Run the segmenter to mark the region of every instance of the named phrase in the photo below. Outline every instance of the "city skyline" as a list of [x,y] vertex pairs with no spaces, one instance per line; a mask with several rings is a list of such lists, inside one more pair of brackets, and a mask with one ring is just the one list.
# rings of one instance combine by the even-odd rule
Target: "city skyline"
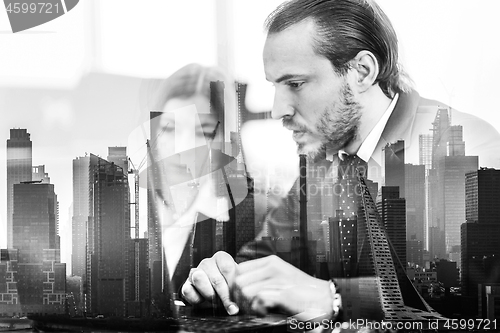
[[[80,232],[74,228],[74,246],[76,241],[86,241],[79,247],[86,247],[86,256],[81,256],[74,252],[76,260],[85,261],[87,273],[75,272],[76,265],[73,265],[72,275],[83,275],[83,291],[92,286],[87,296],[88,300],[86,307],[88,313],[96,313],[100,312],[120,314],[125,316],[129,313],[149,313],[142,310],[141,299],[139,303],[133,304],[134,299],[132,285],[134,275],[131,270],[131,259],[135,251],[139,251],[140,245],[136,250],[132,250],[131,224],[130,193],[127,181],[123,179],[128,173],[129,168],[126,147],[109,147],[107,160],[91,154],[73,159],[73,174],[74,198],[79,198],[78,205],[74,205],[74,213],[73,226],[81,225],[88,231]],[[363,170],[366,181],[366,188],[378,193],[376,206],[380,215],[379,223],[383,223],[387,238],[390,242],[391,252],[394,258],[397,276],[403,297],[412,287],[406,285],[405,267],[400,264],[406,262],[408,241],[406,219],[408,215],[406,200],[400,192],[402,187],[407,192],[414,176],[406,173],[410,168],[411,164],[404,164],[407,155],[405,141],[399,140],[380,149],[385,153],[384,163],[377,168],[385,169],[385,186],[370,181],[370,174],[376,178],[381,177],[380,173],[366,162],[361,162],[357,170]],[[433,166],[426,175],[432,177],[428,179],[444,186],[444,192],[438,185],[437,190],[431,190],[434,196],[442,196],[441,202],[449,202],[454,200],[457,191],[462,191],[464,197],[463,204],[455,203],[452,207],[454,225],[458,225],[456,219],[457,211],[463,211],[463,223],[465,219],[466,172],[478,170],[477,156],[464,156],[468,140],[461,135],[467,126],[451,125],[449,110],[436,106],[436,117],[426,117],[434,120],[432,156]],[[317,249],[316,254],[310,253],[310,262],[316,262],[316,268],[321,269],[323,261],[329,262],[335,248],[333,243],[326,247],[326,252],[318,251],[322,246],[326,246],[328,241],[322,242],[324,228],[320,227],[323,217],[333,218],[335,206],[342,210],[335,211],[335,215],[342,214],[350,224],[349,216],[360,216],[358,195],[355,190],[357,186],[353,179],[355,169],[348,168],[338,165],[339,181],[346,193],[338,196],[324,195],[313,199],[312,192],[308,206],[308,234],[314,238],[308,240],[309,246]],[[216,251],[223,249],[232,253],[236,253],[235,243],[236,235],[240,235],[235,228],[243,228],[249,235],[239,246],[253,238],[253,228],[242,224],[225,224],[210,218],[203,226],[197,223],[197,233],[205,234],[204,239],[211,239],[210,244],[199,244],[194,242],[194,251],[198,256],[191,255],[191,261],[194,257],[194,264],[203,258],[209,256]],[[447,237],[438,239],[432,246],[445,248],[446,255],[431,251],[430,258],[437,254],[437,258],[453,260],[452,252],[461,252],[446,246],[452,230],[446,223],[434,223],[432,219],[426,222],[422,221],[424,215],[429,216],[428,212],[415,218],[415,223],[436,227]],[[317,190],[331,183],[336,178],[324,172],[329,172],[320,161],[318,165],[311,163],[308,177],[312,176],[310,186],[314,185]],[[292,233],[290,238],[281,239],[267,236],[270,241],[277,241],[276,246],[282,249],[282,254],[287,255],[286,243],[291,241],[292,248],[297,245],[295,239],[302,239],[302,232],[299,238]],[[51,175],[44,165],[30,166],[31,172],[41,178],[42,182],[49,183]],[[349,275],[351,269],[356,274],[357,270],[362,268],[357,264],[359,259],[371,254],[361,251],[357,255],[346,267],[341,275],[345,274]],[[231,146],[223,145],[219,147],[234,154],[239,154],[239,146],[238,133],[231,133]],[[13,129],[14,136],[6,141],[10,150],[19,149],[12,146],[12,138],[18,133],[23,137],[30,137],[28,129]],[[21,183],[14,185],[14,194],[16,198],[16,191],[22,187],[32,186],[41,189],[44,184],[30,184],[34,182],[30,180],[25,184]],[[348,249],[354,245],[344,237],[340,247],[345,253],[356,253]],[[25,219],[20,213],[14,214],[14,223],[28,223],[30,214]],[[243,208],[241,217],[232,221],[243,221],[242,217],[247,218],[253,209]],[[112,182],[121,188],[119,197],[114,189],[109,189],[111,176],[114,180]],[[335,232],[343,232],[330,224],[330,243]],[[229,185],[226,175],[223,170],[224,179],[220,176],[216,182]],[[98,234],[105,238],[98,240],[91,237],[97,228],[101,228]],[[102,293],[110,298],[115,298],[114,302],[107,302],[101,301]],[[287,212],[285,218],[302,213],[302,208],[297,211]],[[113,284],[108,281],[126,281],[123,288]],[[453,192],[447,191],[445,185],[451,181],[453,185]],[[291,196],[286,207],[297,205],[300,200],[295,203]],[[123,263],[116,267],[123,267],[122,271],[109,268],[119,262]],[[342,265],[346,265],[351,260],[351,256],[342,259]],[[56,233],[55,220],[52,216],[52,234]],[[123,300],[115,296],[125,292],[127,296]],[[108,244],[107,247],[92,245],[94,242]],[[300,221],[294,221],[294,228],[304,224]],[[442,212],[433,213],[437,216],[446,215],[446,209]],[[240,102],[240,114],[247,112]],[[94,274],[94,269],[98,274],[87,281],[89,274]],[[119,228],[124,228],[123,236],[116,232]],[[92,199],[85,198],[86,193],[93,193]],[[374,200],[370,195],[370,206],[375,207]],[[53,211],[57,210],[55,203],[56,199],[52,199]],[[56,243],[59,248],[59,241],[52,236],[52,243]],[[340,228],[345,232],[352,228],[344,226]],[[142,248],[141,253],[145,254],[146,241]],[[147,261],[147,254],[142,259],[142,265]],[[152,277],[151,282],[163,284]],[[298,196],[299,191],[291,191],[293,195]],[[148,265],[151,270],[154,266],[154,261]],[[84,208],[87,203],[91,203],[92,207]],[[256,223],[253,216],[248,222]],[[25,165],[21,163],[17,168],[22,169]],[[21,154],[22,160],[26,159],[26,154]],[[240,169],[234,165],[232,170],[236,171]],[[425,166],[421,165],[421,172],[425,171]],[[54,193],[54,185],[50,184],[50,188]],[[23,255],[21,250],[19,255],[22,261]],[[297,260],[292,251],[291,258]],[[464,115],[453,113],[459,118]],[[242,199],[248,192],[241,193]],[[14,248],[21,242],[14,242]],[[463,257],[462,261],[454,264],[464,264]],[[109,262],[101,267],[101,262]],[[243,183],[247,182],[246,178],[242,178]],[[254,205],[252,194],[251,207]],[[118,254],[124,257],[119,260]],[[153,117],[160,114],[152,113]],[[452,173],[451,178],[446,173]],[[79,215],[84,219],[79,221]],[[241,189],[245,186],[236,186]],[[359,238],[354,241],[359,243]],[[109,251],[109,255],[103,255]],[[106,274],[112,274],[108,278]],[[183,264],[189,263],[184,260]],[[108,283],[109,287],[104,287]],[[155,132],[152,130],[153,137]],[[326,182],[322,183],[323,178]]]
[[[125,26],[123,17],[115,18],[111,2],[98,5],[96,0],[82,3],[69,14],[47,25],[16,36],[0,33],[0,42],[10,47],[0,59],[5,64],[17,59],[30,62],[24,69],[17,65],[4,69],[0,82],[0,108],[5,117],[0,126],[0,209],[0,249],[7,249],[8,174],[7,141],[12,130],[27,131],[30,141],[32,174],[48,175],[59,204],[60,263],[65,263],[67,276],[76,272],[70,255],[75,248],[74,168],[76,163],[92,158],[115,162],[130,170],[120,152],[125,149],[142,178],[151,162],[141,163],[147,156],[146,141],[152,139],[150,111],[161,111],[152,106],[150,89],[160,77],[166,77],[188,62],[217,65],[229,71],[237,86],[226,83],[225,89],[235,88],[237,100],[231,101],[233,118],[227,117],[221,135],[228,144],[243,141],[234,131],[241,131],[246,151],[250,156],[249,173],[264,166],[273,174],[256,175],[254,187],[259,190],[275,187],[287,191],[287,172],[299,161],[290,131],[283,129],[280,120],[259,120],[246,127],[239,110],[246,109],[250,119],[268,118],[265,113],[271,109],[273,88],[265,80],[262,66],[263,20],[281,0],[257,6],[245,1],[212,0],[200,5],[207,15],[193,14],[207,29],[182,25],[181,17],[189,15],[188,6],[152,0],[151,4],[159,13],[145,14],[152,22],[143,26]],[[423,274],[419,267],[432,268],[432,255],[455,261],[441,264],[441,274],[436,272],[431,278],[441,282],[444,267],[457,274],[466,259],[461,257],[460,228],[471,234],[484,232],[472,225],[462,226],[466,219],[466,179],[460,177],[460,173],[483,168],[500,168],[500,156],[477,157],[472,138],[478,138],[491,129],[470,127],[468,121],[450,115],[442,126],[450,131],[441,146],[433,169],[433,135],[440,131],[435,127],[437,110],[466,112],[489,121],[491,127],[500,132],[500,114],[495,96],[499,86],[492,78],[500,73],[500,66],[476,54],[500,51],[500,44],[491,32],[500,30],[500,22],[492,17],[495,8],[500,9],[500,2],[484,0],[491,10],[473,8],[465,1],[421,2],[379,0],[380,4],[393,22],[401,44],[401,61],[422,97],[427,99],[423,108],[429,120],[419,142],[414,140],[409,148],[399,141],[378,152],[392,178],[384,184],[382,174],[370,173],[365,181],[375,203],[378,189],[385,195],[392,195],[387,204],[396,204],[398,218],[383,216],[388,226],[388,234],[396,235],[395,252],[413,263],[413,274]],[[143,271],[148,265],[152,276],[140,276],[129,269],[118,277],[113,275],[110,279],[127,279],[127,300],[137,302],[128,304],[125,313],[144,313],[141,304],[143,295],[160,291],[165,285],[162,279],[160,232],[151,233],[155,226],[147,200],[151,200],[144,177],[140,187],[140,239],[121,246]],[[356,251],[335,238],[332,231],[350,233],[345,242],[354,244],[358,219],[341,218],[341,214],[356,215],[355,201],[337,202],[344,211],[332,209],[330,195],[314,197],[308,204],[308,231],[314,237],[309,246],[316,247],[316,268],[321,268],[337,248],[344,252],[335,259],[339,270],[348,275],[356,270],[358,263],[350,260]],[[196,243],[198,261],[218,248],[234,250],[226,241],[236,233],[237,248],[257,234],[261,226],[257,220],[272,208],[268,195],[257,191],[236,210],[247,218],[253,204],[256,225],[227,225],[212,219],[196,232],[215,236],[207,249]],[[294,228],[299,229],[297,203],[290,197],[292,211],[282,212],[281,219],[294,214]],[[122,13],[133,12],[134,2],[125,0]],[[236,177],[232,181],[240,190],[249,179]],[[406,231],[398,222],[406,203]],[[260,151],[263,146],[274,150],[272,158]],[[128,174],[128,182],[133,196],[134,174]],[[276,247],[287,248],[287,241],[275,239]],[[139,280],[147,282],[151,288],[145,293]],[[26,46],[22,54],[18,47],[22,37]],[[38,47],[40,60],[35,60],[32,50]],[[487,259],[482,262],[493,267],[498,261]],[[46,40],[49,51],[39,47],[41,40]],[[392,215],[392,210],[382,202],[378,205]],[[321,188],[320,178],[308,184]],[[169,9],[183,15],[164,15]],[[433,104],[434,100],[442,101],[451,107]],[[94,26],[87,36],[83,27]],[[129,222],[133,222],[134,213],[131,205]],[[232,155],[242,163],[233,146]],[[237,234],[234,228],[245,230],[244,235]],[[340,221],[345,225],[338,228],[332,226]],[[80,251],[80,263],[87,253]],[[99,9],[101,16],[90,18]],[[135,41],[137,50],[128,50]],[[197,38],[204,42],[188,44]],[[0,12],[0,31],[4,22]],[[399,186],[399,190],[388,188],[383,186]],[[470,21],[465,29],[463,19]],[[128,232],[133,235],[132,225]]]
[[[13,71],[3,71],[0,93],[0,104],[6,117],[0,126],[0,134],[5,136],[11,128],[29,128],[39,147],[33,156],[35,165],[45,164],[60,196],[61,230],[63,234],[67,231],[70,220],[71,190],[68,186],[71,173],[71,159],[89,152],[106,157],[106,148],[112,146],[127,146],[129,135],[140,122],[137,110],[139,85],[129,78],[122,84],[114,74],[107,79],[95,77],[110,68],[109,72],[116,73],[124,72],[125,66],[111,67],[90,65],[90,71],[81,71],[78,62],[67,63],[71,73],[80,73],[68,84],[55,89],[46,70],[41,78],[36,73],[39,68],[34,64],[31,68],[35,78],[30,80],[30,73],[18,71],[23,80],[19,80]],[[487,61],[475,62],[477,69],[463,74],[465,79],[453,80],[452,69],[461,67],[452,63],[463,64],[467,62],[474,47],[463,49],[459,36],[475,36],[471,43],[478,47],[499,48],[498,42],[488,37],[488,31],[497,31],[489,25],[498,24],[497,20],[485,18],[495,11],[479,12],[479,8],[470,8],[466,1],[442,2],[434,4],[428,1],[419,3],[386,1],[379,1],[393,22],[400,38],[403,64],[424,96],[447,102],[458,110],[480,115],[500,130],[499,112],[495,112],[495,84],[488,83],[487,78],[472,73],[490,73],[494,70]],[[263,104],[258,97],[265,84],[261,68],[262,24],[265,17],[280,1],[275,1],[259,8],[242,2],[234,8],[234,21],[239,22],[240,10],[245,10],[247,30],[237,26],[245,41],[253,46],[244,45],[236,38],[234,46],[236,62],[234,75],[251,84],[248,101],[252,110],[263,110],[270,108],[269,97]],[[12,38],[22,36],[28,46],[47,31],[54,30],[52,46],[59,47],[59,41],[68,37],[61,34],[63,28],[75,34],[82,23],[90,24],[83,12],[88,5],[81,3],[70,16],[33,29],[33,33],[16,36],[0,35],[6,43],[18,43]],[[152,73],[165,76],[185,63],[186,59],[179,57],[164,69],[156,60],[158,71],[142,70],[146,78]],[[123,92],[107,98],[88,87],[92,85],[103,87],[112,87]],[[123,129],[116,128],[108,135],[104,134],[105,124],[113,122],[114,115],[124,115],[121,119]],[[11,63],[10,59],[18,59],[23,48],[16,44],[9,49],[5,64]],[[470,23],[467,33],[463,33],[459,19],[464,13],[477,24]],[[86,49],[87,42],[83,42],[74,50],[86,50],[85,63],[95,56],[99,65],[99,56]],[[106,59],[123,48],[122,44],[106,44]],[[431,15],[426,25],[418,22],[418,15],[407,15],[411,12]],[[98,131],[89,121],[94,115],[102,116]],[[5,190],[0,187],[0,210],[5,211]],[[204,57],[193,57],[191,61],[204,60],[217,62],[216,56]],[[4,12],[0,14],[0,27],[9,22]],[[107,19],[111,19],[110,9],[107,4],[102,10]],[[40,50],[42,58],[54,55],[51,50]],[[0,163],[0,178],[5,179],[5,163]],[[422,61],[422,55],[436,57],[438,61]],[[0,216],[0,229],[5,228],[6,216]],[[136,65],[137,69],[126,74],[140,74],[142,66]],[[4,160],[5,148],[0,146],[0,160]],[[0,234],[0,245],[6,245],[5,235]],[[174,10],[187,10],[178,4],[172,4]],[[497,1],[488,1],[490,8],[500,5]],[[121,101],[124,95],[134,96],[127,102]],[[104,33],[108,36],[110,27],[103,24]],[[51,61],[46,68],[57,70]],[[77,22],[71,20],[76,15],[82,15]],[[68,246],[67,237],[63,237],[63,246]],[[122,5],[130,9],[132,1]],[[53,78],[60,77],[59,72],[54,72]],[[424,37],[429,39],[428,44],[421,41]],[[94,102],[86,100],[85,96],[90,96]],[[419,31],[432,32],[424,35]],[[437,27],[448,27],[443,31]],[[489,70],[479,70],[483,66]],[[51,154],[59,150],[57,156]]]

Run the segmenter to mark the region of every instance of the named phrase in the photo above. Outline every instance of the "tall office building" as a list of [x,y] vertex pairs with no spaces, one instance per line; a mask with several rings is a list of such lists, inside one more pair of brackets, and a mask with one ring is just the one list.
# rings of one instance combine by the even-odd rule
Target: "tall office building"
[[423,246],[422,241],[417,240],[416,237],[412,237],[412,238],[407,240],[406,250],[407,260],[408,262],[410,267],[415,267],[415,265],[420,265],[418,266],[423,267],[424,263],[423,252]]
[[44,165],[40,165],[38,166],[33,166],[32,169],[32,180],[35,181],[41,181],[41,183],[51,184],[50,183],[50,176],[49,178],[48,173],[45,172],[45,167]]
[[30,139],[30,135],[26,129],[10,129],[10,137],[7,141],[7,247],[11,249],[13,242],[12,216],[13,212],[13,185],[25,181],[32,181],[32,143]]
[[498,240],[500,237],[500,223],[467,222],[461,225],[461,245],[462,249],[461,264],[462,271],[461,274],[461,280],[462,292],[464,296],[468,296],[477,297],[478,289],[478,284],[498,283],[498,267],[500,267],[500,248]]
[[[149,263],[149,267],[153,269],[159,265],[153,265],[154,261],[161,263],[162,259],[162,250],[161,229],[158,212],[155,204],[156,192],[155,194],[157,184],[161,184],[159,176],[159,167],[154,156],[158,156],[160,155],[154,152],[158,149],[158,140],[160,125],[160,120],[162,112],[150,112],[150,127],[151,139],[147,147],[148,171],[147,177],[148,177],[147,185],[148,191],[147,199],[148,205],[148,225]],[[157,277],[162,276],[159,272],[152,272],[152,275]],[[161,285],[161,282],[157,281],[156,285]]]
[[460,225],[466,221],[465,192],[465,176],[467,172],[473,171],[478,169],[478,156],[463,156],[446,156],[444,160],[444,164],[441,168],[441,178],[444,189],[443,188],[444,199],[445,237],[447,253],[460,252]]
[[4,313],[21,315],[34,314],[61,314],[65,312],[65,301],[66,265],[60,262],[59,238],[57,225],[58,217],[57,197],[54,191],[54,185],[37,180],[14,184],[13,189],[13,249],[2,250],[0,268],[0,312]]
[[407,240],[415,239],[421,242],[421,244],[425,244],[427,237],[427,232],[425,214],[426,203],[425,198],[425,165],[419,165],[405,164],[405,189],[406,197],[405,195],[406,203],[406,228]]
[[[451,125],[450,112],[447,108],[439,108],[433,125],[433,139],[432,168],[428,173],[429,205],[429,228],[434,227],[430,240],[436,243],[429,244],[429,248],[433,257],[444,258],[453,253],[460,254],[460,226],[465,220],[465,172],[477,170],[478,166],[478,156],[465,156],[465,145],[462,126],[458,125]],[[445,244],[441,243],[444,238]]]
[[438,108],[434,122],[431,124],[433,125],[432,132],[432,168],[437,169],[439,165],[441,159],[447,156],[447,151],[449,139],[449,129],[451,125],[451,121],[449,111],[447,108]]
[[[35,181],[46,184],[50,184],[50,179],[49,174],[45,172],[45,165],[40,165],[36,166],[32,166],[32,177],[33,181]],[[59,203],[56,199],[56,231],[57,235],[59,235],[60,228],[59,213]],[[60,240],[58,236],[58,245],[59,243],[60,245]]]
[[126,147],[108,147],[108,155],[107,160],[114,163],[119,166],[126,172],[128,172],[129,168],[128,167],[128,157],[126,151]]
[[96,167],[89,183],[89,191],[92,196],[90,203],[93,213],[93,218],[88,221],[87,228],[87,250],[86,273],[84,279],[84,292],[86,296],[86,308],[89,313],[100,313],[110,315],[124,315],[126,310],[126,304],[129,300],[131,284],[129,271],[130,267],[129,249],[130,243],[130,210],[128,201],[129,189],[127,171],[115,164],[102,159],[98,158]]
[[48,249],[59,250],[59,236],[57,233],[57,222],[58,218],[57,203],[57,197],[55,193],[53,184],[26,183],[14,184],[14,203],[13,226],[13,248],[19,249],[19,263],[34,263],[43,261],[43,251]]
[[64,314],[66,311],[66,264],[59,261],[59,249],[44,249],[38,262],[20,262],[19,258],[21,250],[15,249],[2,249],[0,256],[0,313],[9,315],[26,316],[32,314],[50,315],[57,314]]
[[465,156],[465,143],[463,140],[463,127],[460,125],[453,125],[455,126],[450,126],[449,131],[450,131],[448,139],[447,148],[447,156]]
[[150,285],[149,262],[148,257],[149,253],[148,240],[147,238],[134,238],[129,240],[128,247],[128,254],[129,262],[128,277],[130,284],[127,308],[127,316],[144,317],[147,313],[147,301],[150,297]]
[[500,267],[500,234],[500,206],[498,202],[500,183],[500,170],[482,168],[479,170],[467,173],[465,184],[466,210],[467,223],[461,224],[461,240],[462,254],[461,258],[462,278],[462,293],[466,296],[477,297],[479,284],[489,284],[498,282],[498,267]]
[[451,122],[447,108],[438,108],[432,129],[432,157],[431,168],[428,172],[427,182],[428,186],[428,216],[429,238],[429,248],[431,257],[446,258],[445,229],[444,196],[443,165],[443,161],[446,155],[450,123]]
[[127,170],[121,167],[127,159],[123,155],[124,151],[120,150],[119,155],[110,153],[117,163],[110,162],[92,154],[73,160],[73,213],[72,224],[73,228],[72,237],[72,275],[82,277],[85,308],[88,313],[97,313],[121,315],[125,314],[126,303],[131,297],[131,284],[129,272],[133,259],[129,257],[130,237],[130,217],[128,175]]
[[432,165],[432,156],[433,136],[430,134],[422,134],[420,135],[419,136],[419,165],[423,165],[425,166],[425,170],[431,169]]
[[384,148],[385,164],[385,186],[395,186],[399,187],[399,193],[400,197],[405,198],[405,165],[404,146],[405,144],[403,140],[399,140],[393,144],[389,144]]
[[72,275],[77,276],[84,277],[86,272],[86,268],[87,230],[88,224],[91,223],[94,217],[94,211],[91,203],[92,195],[91,189],[95,171],[96,171],[100,158],[95,155],[91,154],[83,157],[78,157],[73,160],[73,205],[72,228]]
[[466,202],[466,218],[467,222],[480,222],[483,224],[496,224],[500,223],[500,206],[499,202],[500,194],[500,170],[487,168],[480,168],[479,170],[466,173],[465,188]]
[[[387,234],[388,239],[391,243],[399,260],[403,265],[405,270],[407,261],[406,258],[406,213],[405,215],[406,200],[400,197],[398,186],[383,186],[381,189],[381,194],[378,198],[377,207],[381,220]],[[396,261],[395,257],[393,260]]]

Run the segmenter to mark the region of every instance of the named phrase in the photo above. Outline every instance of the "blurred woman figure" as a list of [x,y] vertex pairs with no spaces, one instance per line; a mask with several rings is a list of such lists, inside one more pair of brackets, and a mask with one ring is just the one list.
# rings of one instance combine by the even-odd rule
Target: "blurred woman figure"
[[198,264],[199,260],[211,256],[215,251],[214,240],[215,221],[229,221],[229,211],[231,204],[227,189],[219,183],[225,179],[220,170],[230,161],[229,157],[220,151],[224,128],[224,95],[230,93],[233,89],[224,89],[224,80],[227,87],[233,87],[219,69],[192,64],[182,68],[158,85],[154,100],[154,109],[162,111],[152,113],[152,129],[150,147],[153,163],[150,175],[150,185],[154,190],[157,215],[162,232],[162,242],[168,270],[174,289],[180,286],[187,276],[190,266]]

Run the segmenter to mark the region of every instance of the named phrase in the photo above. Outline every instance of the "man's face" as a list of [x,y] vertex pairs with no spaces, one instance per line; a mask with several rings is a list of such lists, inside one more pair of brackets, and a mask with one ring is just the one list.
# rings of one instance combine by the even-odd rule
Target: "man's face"
[[284,127],[293,131],[293,139],[297,142],[299,154],[308,154],[312,158],[323,152],[326,147],[337,150],[346,146],[356,135],[361,113],[359,105],[354,99],[352,92],[345,76],[339,76],[334,70],[328,59],[315,53],[313,46],[313,39],[316,33],[315,24],[311,21],[307,20],[292,26],[281,32],[269,35],[265,43],[263,55],[266,77],[275,87],[275,95],[272,113],[273,118],[278,119],[282,118]]

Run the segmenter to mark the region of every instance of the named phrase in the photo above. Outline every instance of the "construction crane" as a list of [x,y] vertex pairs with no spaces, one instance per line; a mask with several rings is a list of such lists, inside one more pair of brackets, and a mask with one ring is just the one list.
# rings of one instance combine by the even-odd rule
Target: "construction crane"
[[[151,151],[150,140],[146,140],[146,146],[147,152],[139,164],[137,168],[135,166],[130,157],[128,158],[131,167],[129,171],[128,169],[128,174],[134,174],[134,185],[135,193],[134,202],[130,202],[131,205],[135,205],[135,223],[134,227],[135,231],[135,238],[138,239],[139,237],[139,173],[141,169],[147,161],[147,157],[150,156],[153,160]],[[157,140],[160,135],[166,130],[162,129],[153,141],[153,146],[156,146]]]
[[133,238],[139,238],[139,171],[142,167],[144,164],[147,158],[143,158],[137,169],[129,156],[129,158],[128,159],[130,163],[130,170],[128,170],[129,175],[130,174],[134,174],[134,202],[130,202],[131,205],[135,205],[135,217],[134,221],[135,223],[134,227],[135,231],[135,237]]
[[[134,275],[135,283],[135,297],[136,301],[140,301],[140,288],[138,288],[140,281],[140,273],[139,275],[140,268],[139,249],[140,245],[139,240],[139,218],[140,214],[139,207],[139,174],[140,170],[143,166],[146,161],[146,155],[136,169],[135,165],[129,157],[128,159],[130,163],[130,170],[127,172],[134,175],[134,202],[130,202],[131,205],[135,205],[134,233],[135,239],[134,243],[135,247],[134,251],[134,255],[135,277]],[[148,141],[146,144],[148,145]]]

